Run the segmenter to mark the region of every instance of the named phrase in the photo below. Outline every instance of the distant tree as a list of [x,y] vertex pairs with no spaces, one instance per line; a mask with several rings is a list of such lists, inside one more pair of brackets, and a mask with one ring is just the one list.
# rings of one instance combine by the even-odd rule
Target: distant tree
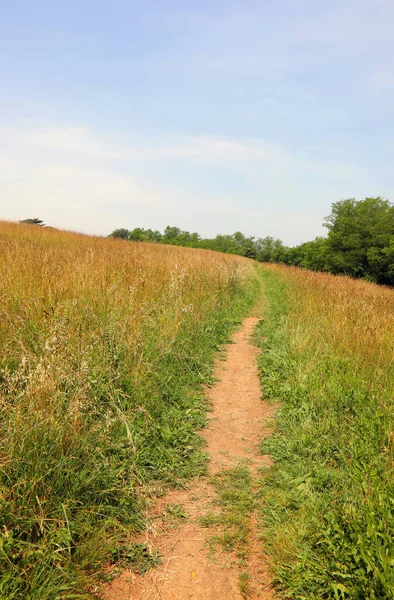
[[232,237],[233,237],[234,243],[238,248],[242,248],[246,239],[244,234],[242,232],[238,231],[234,233]]
[[256,259],[257,255],[257,250],[255,242],[253,237],[248,237],[250,238],[245,238],[243,245],[242,252],[243,256],[248,257],[246,258]]
[[171,226],[167,226],[165,229],[161,239],[162,242],[167,244],[184,246],[195,247],[200,247],[200,243],[201,239],[198,233],[195,232],[191,233],[189,231],[183,230],[177,227]]
[[275,239],[270,236],[263,238],[259,238],[255,241],[256,253],[256,259],[261,262],[281,262],[283,261],[286,249],[281,240],[279,239]]
[[196,232],[192,232],[189,237],[189,245],[193,247],[199,247],[201,240],[201,239],[200,235]]
[[232,252],[242,255],[249,258],[256,258],[257,252],[256,243],[255,245],[254,237],[247,237],[239,231],[238,231],[233,234],[232,238],[233,242],[233,248]]
[[[286,247],[281,240],[268,236],[264,238],[246,237],[242,232],[238,231],[231,235],[218,234],[213,238],[201,238],[198,233],[186,231],[174,226],[167,226],[162,234],[156,230],[136,228],[131,231],[127,229],[116,229],[110,236],[131,240],[155,242],[174,245],[200,248],[244,256],[262,262],[283,263],[313,270],[347,274],[356,277],[362,277],[381,284],[394,285],[394,205],[379,196],[358,201],[352,198],[333,203],[331,214],[324,220],[328,231],[328,237],[318,237],[314,240],[303,243],[295,247]],[[23,222],[42,224],[39,219],[29,219]]]
[[284,253],[283,260],[284,263],[289,265],[300,266],[312,270],[323,271],[327,270],[327,239],[322,237],[317,237],[315,240],[303,243],[293,248],[287,248]]
[[303,255],[300,266],[309,269],[319,271],[327,271],[327,239],[320,236],[312,240],[301,245],[303,253]]
[[155,242],[161,242],[162,240],[162,235],[159,230],[146,229],[144,232],[145,239],[148,241]]
[[145,234],[145,230],[142,228],[135,228],[129,232],[129,236],[128,239],[132,241],[144,241],[146,238]]
[[180,228],[172,226],[167,226],[164,231],[163,236],[163,241],[167,243],[173,243],[181,236],[182,232]]
[[28,224],[30,225],[45,226],[44,222],[41,219],[37,218],[32,218],[28,219],[25,219],[20,221],[20,223]]
[[108,236],[114,238],[118,238],[128,240],[129,238],[130,232],[128,229],[122,228],[118,228],[120,229],[116,229]]
[[201,240],[199,245],[203,248],[210,249],[221,252],[226,253],[236,253],[236,248],[234,244],[233,236],[229,235],[218,234],[214,239],[206,238]]

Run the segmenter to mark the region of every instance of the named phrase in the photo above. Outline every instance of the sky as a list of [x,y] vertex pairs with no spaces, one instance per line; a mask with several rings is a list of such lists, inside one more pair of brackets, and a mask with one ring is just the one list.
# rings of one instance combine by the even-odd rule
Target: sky
[[208,236],[240,230],[246,235],[278,237],[290,246],[325,234],[322,224],[333,203],[348,197],[382,196],[394,201],[394,35],[394,2],[390,0],[266,0],[144,0],[71,0],[65,1],[0,1],[0,218],[10,220],[38,217],[51,226],[105,236],[118,227],[163,229],[170,224]]

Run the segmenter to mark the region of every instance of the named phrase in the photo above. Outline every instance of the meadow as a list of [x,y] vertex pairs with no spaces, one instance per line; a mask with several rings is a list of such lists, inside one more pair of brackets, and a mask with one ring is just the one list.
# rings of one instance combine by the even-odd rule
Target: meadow
[[111,566],[135,561],[129,535],[143,528],[143,510],[147,494],[163,485],[180,485],[184,479],[205,471],[206,459],[197,430],[205,424],[207,408],[202,386],[211,380],[214,353],[236,325],[246,315],[258,292],[250,260],[206,251],[89,237],[40,227],[1,222],[0,227],[0,444],[0,599],[42,600],[88,598],[99,593],[103,578],[111,576]]
[[[272,264],[259,265],[242,257],[196,249],[85,236],[40,227],[1,222],[0,233],[0,600],[62,600],[100,597],[102,583],[127,565],[141,571],[157,564],[160,557],[132,541],[143,528],[146,503],[169,486],[182,486],[190,478],[206,472],[207,457],[197,432],[206,424],[207,403],[203,387],[212,381],[213,356],[260,297],[260,278],[265,287],[265,317],[254,334],[261,349],[259,364],[264,397],[278,403],[272,436],[264,441],[261,452],[271,455],[275,464],[264,472],[252,501],[260,505],[260,524],[278,598],[394,599],[394,290],[362,281]],[[248,482],[241,471],[237,474],[242,494]]]
[[261,508],[260,520],[266,549],[270,557],[275,586],[281,598],[310,599],[314,598],[357,599],[394,599],[394,337],[394,290],[363,281],[281,266],[265,265],[263,272],[267,294],[266,321],[255,334],[262,349],[260,360],[261,379],[265,397],[279,402],[272,437],[264,442],[262,451],[271,455],[275,463],[262,480],[259,492]]

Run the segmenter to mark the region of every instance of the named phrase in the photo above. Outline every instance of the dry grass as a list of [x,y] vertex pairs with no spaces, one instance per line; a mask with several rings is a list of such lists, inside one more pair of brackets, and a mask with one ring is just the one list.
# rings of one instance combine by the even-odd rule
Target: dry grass
[[262,494],[266,505],[262,514],[264,530],[272,558],[277,587],[284,598],[394,598],[394,513],[392,507],[394,492],[394,465],[393,442],[394,420],[394,291],[370,283],[293,268],[265,265],[264,269],[270,303],[270,317],[262,333],[268,337],[261,358],[262,380],[266,395],[282,402],[276,418],[277,432],[264,446],[276,462],[262,488]]
[[247,304],[246,284],[252,278],[249,260],[206,251],[96,238],[49,229],[2,222],[0,228],[0,332],[1,490],[4,535],[0,561],[4,575],[0,582],[0,598],[85,598],[86,573],[96,573],[111,551],[110,529],[113,534],[120,523],[141,527],[138,489],[151,477],[172,481],[202,470],[203,461],[194,432],[204,421],[200,387],[209,377],[213,354]]
[[[291,288],[291,295],[297,307],[297,318],[304,331],[302,336],[303,344],[308,344],[309,348],[315,347],[320,353],[324,345],[330,352],[335,347],[335,354],[342,354],[346,356],[357,356],[361,363],[376,368],[384,369],[385,373],[394,360],[394,293],[393,289],[357,280],[288,267],[270,267],[287,279]],[[307,328],[308,337],[304,336]]]
[[28,386],[24,386],[23,395],[28,396],[38,410],[48,410],[48,396],[53,406],[62,386],[73,385],[73,400],[68,397],[71,412],[76,413],[86,400],[86,371],[91,371],[91,357],[96,362],[94,348],[105,335],[121,340],[129,358],[134,379],[141,380],[153,367],[152,362],[142,351],[142,340],[147,329],[155,332],[154,362],[168,353],[179,329],[203,321],[206,315],[214,309],[219,296],[233,286],[241,286],[250,273],[250,264],[238,257],[229,257],[206,251],[191,251],[187,249],[88,237],[64,232],[14,224],[2,223],[0,227],[0,287],[1,309],[0,317],[1,359],[7,363],[18,361],[20,369],[13,371],[9,385],[18,387],[18,377],[23,380],[28,372]]

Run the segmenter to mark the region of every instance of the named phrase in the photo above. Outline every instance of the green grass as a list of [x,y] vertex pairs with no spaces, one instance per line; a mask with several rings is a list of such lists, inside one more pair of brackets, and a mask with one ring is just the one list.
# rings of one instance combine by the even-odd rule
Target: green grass
[[212,484],[214,485],[217,496],[214,503],[220,507],[220,511],[208,513],[202,517],[200,521],[203,526],[215,528],[215,532],[210,539],[211,548],[217,546],[226,551],[233,552],[243,565],[247,555],[249,528],[249,519],[250,513],[253,509],[254,502],[251,490],[251,480],[248,468],[242,465],[232,469],[222,471],[212,477]]
[[[8,452],[11,460],[2,469],[1,519],[4,527],[0,545],[0,598],[6,600],[22,599],[47,600],[91,597],[84,591],[88,585],[97,585],[108,559],[110,549],[131,532],[143,528],[144,489],[154,480],[173,485],[181,479],[193,477],[206,471],[206,458],[201,439],[195,432],[205,425],[207,406],[202,394],[202,386],[211,380],[214,354],[251,305],[251,292],[239,290],[202,324],[193,331],[179,331],[169,353],[157,362],[149,378],[135,385],[123,372],[121,361],[112,367],[106,360],[101,371],[88,375],[95,379],[93,411],[89,417],[91,424],[81,435],[62,421],[52,422],[43,415],[40,424],[26,411],[23,429],[14,429]],[[141,342],[142,352],[154,357],[154,331]],[[110,353],[122,357],[122,342],[113,334],[110,349]],[[133,556],[132,567],[138,563],[138,556]],[[122,555],[122,565],[128,556]],[[115,377],[118,385],[111,385]]]
[[181,520],[187,519],[188,516],[182,505],[173,503],[174,504],[167,504],[165,508],[164,520],[173,524],[177,526]]
[[[272,565],[275,586],[281,598],[312,599],[317,598],[354,599],[394,599],[394,489],[393,444],[394,417],[393,406],[394,378],[392,362],[383,360],[377,365],[377,353],[367,356],[368,343],[362,348],[354,329],[362,320],[360,286],[328,276],[304,276],[300,270],[288,276],[283,270],[266,270],[264,275],[269,303],[264,323],[255,334],[262,350],[259,360],[264,397],[280,402],[276,417],[274,434],[263,443],[262,451],[269,454],[275,462],[263,479],[259,491],[261,524]],[[310,277],[301,294],[294,291],[304,278]],[[343,285],[343,289],[328,313],[329,302]],[[347,308],[346,319],[338,325],[338,315]],[[370,295],[379,299],[380,290],[371,287]],[[377,301],[373,316],[379,317]],[[382,308],[382,319],[388,317]]]
[[251,593],[250,588],[250,577],[248,573],[246,572],[242,572],[239,574],[238,581],[238,586],[241,594],[244,599],[245,597],[245,599],[249,597]]
[[[231,553],[236,559],[239,566],[243,569],[247,566],[247,560],[249,548],[250,522],[250,516],[255,504],[255,499],[253,494],[250,470],[241,462],[236,468],[222,471],[212,477],[211,481],[216,490],[215,504],[218,510],[210,511],[200,519],[202,525],[214,530],[208,541],[211,553],[218,549]],[[243,598],[247,598],[249,594],[249,576],[246,571],[241,570],[238,579],[238,586]]]
[[138,574],[143,574],[151,569],[155,568],[161,564],[160,556],[157,550],[150,550],[144,543],[132,543],[134,544],[121,546],[114,549],[112,560],[117,566],[120,569],[128,567]]
[[214,354],[249,310],[259,292],[258,283],[251,280],[250,263],[195,251],[130,244],[8,225],[0,228],[5,257],[0,255],[1,270],[0,293],[3,302],[0,313],[1,352],[0,361],[0,600],[62,600],[91,598],[100,593],[100,581],[111,576],[108,566],[128,563],[138,570],[151,561],[142,548],[129,546],[134,533],[144,529],[144,507],[152,489],[175,484],[206,471],[206,456],[196,431],[205,425],[208,407],[204,395],[204,385],[212,380]]

